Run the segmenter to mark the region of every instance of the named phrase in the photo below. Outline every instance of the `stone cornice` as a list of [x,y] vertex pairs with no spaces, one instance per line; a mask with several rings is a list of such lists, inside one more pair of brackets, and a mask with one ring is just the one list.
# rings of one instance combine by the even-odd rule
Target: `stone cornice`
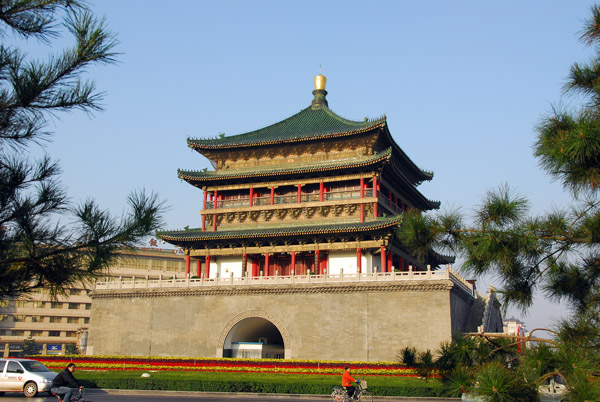
[[172,297],[191,296],[227,296],[281,294],[351,293],[386,292],[433,291],[449,291],[456,285],[450,280],[429,281],[388,282],[368,283],[357,282],[344,284],[311,284],[236,286],[227,287],[219,286],[207,286],[198,288],[179,287],[181,288],[124,289],[96,290],[90,295],[92,299],[115,299]]

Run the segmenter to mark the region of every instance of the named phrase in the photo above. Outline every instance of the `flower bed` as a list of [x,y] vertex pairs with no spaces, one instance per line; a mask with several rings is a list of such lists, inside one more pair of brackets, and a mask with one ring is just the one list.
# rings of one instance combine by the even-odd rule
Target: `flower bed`
[[159,370],[237,372],[276,373],[299,374],[340,375],[344,366],[348,365],[352,367],[352,373],[356,375],[417,376],[415,370],[400,364],[391,362],[346,362],[257,359],[209,359],[154,357],[93,356],[50,356],[45,355],[34,357],[51,369],[61,369],[71,362],[75,363],[79,369],[88,370]]

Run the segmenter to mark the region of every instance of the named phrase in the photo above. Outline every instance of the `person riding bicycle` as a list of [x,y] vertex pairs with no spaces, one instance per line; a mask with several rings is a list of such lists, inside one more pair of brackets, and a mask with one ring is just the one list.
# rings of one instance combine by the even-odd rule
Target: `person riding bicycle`
[[65,402],[70,402],[74,392],[83,388],[75,378],[73,374],[75,367],[75,363],[69,363],[65,369],[55,377],[51,385],[51,392],[57,395],[63,395],[61,399]]
[[353,398],[353,396],[355,392],[356,386],[355,388],[352,384],[353,382],[358,384],[361,380],[355,380],[350,374],[350,367],[346,366],[348,367],[344,367],[344,372],[342,378],[342,385],[346,390],[350,398]]

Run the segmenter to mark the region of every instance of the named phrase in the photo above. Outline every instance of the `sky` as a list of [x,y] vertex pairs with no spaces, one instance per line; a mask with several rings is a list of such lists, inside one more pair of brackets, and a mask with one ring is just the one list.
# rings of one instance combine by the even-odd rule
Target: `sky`
[[[118,64],[87,69],[87,74],[105,94],[102,111],[91,116],[77,112],[57,116],[49,128],[56,134],[47,151],[61,162],[63,182],[75,202],[93,198],[117,216],[125,210],[125,197],[136,188],[156,192],[171,207],[165,215],[166,229],[200,226],[201,191],[177,178],[177,169],[191,170],[212,169],[207,159],[187,147],[186,139],[238,134],[270,125],[294,114],[311,104],[314,75],[322,73],[327,77],[328,103],[333,112],[355,121],[387,115],[388,126],[397,143],[421,169],[434,172],[433,180],[418,187],[428,199],[441,201],[442,209],[459,207],[469,215],[488,190],[506,184],[531,200],[533,214],[570,204],[570,196],[539,168],[532,152],[536,125],[552,106],[578,103],[561,92],[572,63],[588,61],[592,54],[577,38],[593,2],[581,0],[425,1],[210,1],[98,0],[89,4],[96,15],[105,17],[108,27],[118,36]],[[552,304],[540,297],[528,314],[508,313],[526,322],[528,329],[550,326],[568,311],[562,305]],[[61,50],[59,45],[69,43],[69,37],[59,40],[52,49],[43,49],[41,55]],[[494,278],[482,278],[478,289],[484,293]]]

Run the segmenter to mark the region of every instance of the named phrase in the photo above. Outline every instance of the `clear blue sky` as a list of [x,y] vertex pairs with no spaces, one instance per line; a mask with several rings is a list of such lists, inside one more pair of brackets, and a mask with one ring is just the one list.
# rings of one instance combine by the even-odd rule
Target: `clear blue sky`
[[[101,0],[91,6],[95,12],[106,17],[108,25],[118,36],[119,64],[88,70],[105,95],[104,111],[91,118],[81,113],[65,114],[50,127],[58,134],[47,150],[62,162],[64,183],[75,201],[91,197],[118,215],[124,208],[124,198],[135,187],[156,191],[172,207],[166,215],[168,229],[200,226],[201,192],[177,178],[177,169],[199,170],[210,166],[207,160],[187,147],[185,138],[238,134],[268,125],[294,114],[311,103],[314,77],[321,70],[327,78],[329,108],[349,119],[360,120],[385,114],[394,139],[420,168],[434,172],[434,179],[419,188],[429,199],[441,201],[443,206],[461,206],[468,214],[489,188],[508,183],[533,201],[533,212],[540,213],[571,199],[539,169],[532,155],[535,123],[561,99],[561,89],[572,63],[589,59],[592,52],[578,41],[578,33],[594,2],[581,0],[421,1],[206,1]],[[547,325],[564,309],[540,300],[528,316],[520,316],[530,328]]]

